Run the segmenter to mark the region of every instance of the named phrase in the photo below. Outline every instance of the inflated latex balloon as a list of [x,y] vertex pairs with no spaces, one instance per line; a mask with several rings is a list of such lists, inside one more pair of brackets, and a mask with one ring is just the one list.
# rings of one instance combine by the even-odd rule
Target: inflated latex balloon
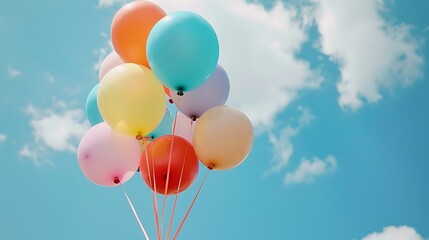
[[169,15],[160,20],[153,28],[147,40],[147,55],[150,67],[154,73],[163,84],[171,90],[187,92],[192,90],[203,84],[213,72],[217,64],[219,53],[219,43],[215,32],[211,25],[203,18],[195,13],[187,12],[177,12]]
[[96,84],[90,92],[87,98],[86,105],[86,111],[87,117],[91,125],[93,126],[99,123],[104,121],[99,111],[97,101],[97,94],[99,86],[99,84]]
[[213,108],[204,113],[197,122],[194,130],[193,141],[193,145],[198,157],[204,165],[211,169],[220,170],[224,170],[232,168],[240,164],[249,154],[253,144],[253,129],[251,123],[245,114],[232,107],[222,105]]
[[[193,134],[195,123],[194,121],[193,121],[182,113],[180,112],[179,111],[176,117],[176,124],[174,134],[182,137],[192,143]],[[171,126],[173,129],[174,125],[174,120],[173,122],[173,126]]]
[[174,100],[172,100],[168,97],[166,97],[166,104],[167,108],[169,111],[172,118],[174,119],[177,111],[177,108],[173,101]]
[[130,179],[135,173],[138,168],[140,159],[140,147],[137,141],[133,138],[122,135],[117,133],[113,130],[104,122],[94,126],[85,133],[80,142],[77,155],[79,165],[83,173],[88,179],[97,184],[103,186],[113,186],[119,183],[124,183]]
[[163,85],[165,94],[170,97],[171,97],[170,89],[169,89]]
[[160,7],[150,1],[138,0],[129,3],[123,6],[114,16],[111,27],[111,33],[112,43],[115,50],[125,62],[136,63],[149,67],[146,55],[146,46],[148,35],[155,24],[167,14],[160,8]]
[[172,133],[172,128],[173,118],[172,118],[169,110],[167,109],[166,109],[162,120],[157,127],[157,128],[146,136],[152,139],[153,139],[157,138],[161,136],[168,135]]
[[218,65],[213,73],[209,78],[204,84],[193,90],[188,92],[181,97],[176,94],[172,94],[172,98],[177,106],[178,105],[179,110],[189,118],[198,118],[205,112],[211,108],[216,106],[225,104],[229,94],[230,86],[229,80],[227,75],[223,68]]
[[110,70],[115,67],[124,63],[124,62],[116,52],[111,52],[103,61],[100,66],[99,73],[99,81],[101,81],[105,74]]
[[151,143],[150,138],[149,138],[139,141],[140,145],[140,149],[142,153],[150,143]]
[[[173,194],[184,191],[186,189],[192,184],[196,177],[199,169],[199,161],[191,144],[186,140],[178,136],[169,135],[158,138],[152,141],[146,148],[141,156],[140,167],[141,174],[146,184],[153,190],[158,193],[163,194],[165,193],[169,160],[171,155],[171,162],[168,180],[167,194]],[[182,178],[180,181],[180,176],[182,173]]]
[[134,136],[145,136],[154,130],[159,124],[163,118],[166,107],[165,95],[162,85],[148,68],[142,65],[127,63],[118,66],[110,70],[104,77],[100,84],[98,92],[98,105],[101,115],[111,128],[123,134]]

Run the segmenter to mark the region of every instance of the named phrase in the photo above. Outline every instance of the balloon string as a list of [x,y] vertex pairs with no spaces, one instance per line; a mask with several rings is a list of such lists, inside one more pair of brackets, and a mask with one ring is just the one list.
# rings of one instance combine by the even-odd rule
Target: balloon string
[[180,100],[180,96],[179,96],[177,101],[175,117],[173,126],[172,135],[173,135],[170,148],[169,158],[167,172],[166,182],[165,187],[163,204],[161,220],[161,230],[163,227],[165,213],[166,201],[168,188],[170,175],[171,166],[172,154],[174,143],[174,138],[177,120],[179,106]]
[[192,142],[193,135],[192,137],[193,124],[194,120],[192,119],[191,118],[190,126],[189,135],[188,135],[190,138],[191,144]]
[[177,119],[179,108],[181,96],[178,96],[178,100],[176,106],[176,110],[174,122],[173,127],[172,134],[175,135],[175,134]]
[[[149,175],[149,180],[150,186],[154,188],[155,189],[151,191],[152,196],[152,200],[153,204],[154,214],[156,225],[157,236],[158,240],[161,240],[161,238],[159,230],[159,229],[158,210],[156,197],[155,194],[156,188],[156,184],[152,185],[152,175],[154,178],[154,183],[155,181],[155,176],[151,174],[151,171],[149,166],[149,162],[148,155],[147,151],[145,151],[146,161],[146,163]],[[152,162],[152,169],[154,169],[154,165]],[[153,151],[153,148],[152,149]]]
[[139,225],[146,239],[147,240],[149,240],[149,238],[144,227],[141,222],[135,209],[126,191],[125,190],[125,189],[121,182],[120,184],[121,186],[124,194],[127,199],[130,206]]
[[180,232],[191,210],[202,188],[207,178],[207,177],[211,171],[210,169],[209,169],[206,174],[194,198],[185,215],[180,224],[180,225],[175,234],[173,237],[173,240],[175,240]]
[[166,240],[168,240],[168,239],[170,235],[173,222],[174,217],[175,215],[175,211],[179,194],[180,189],[183,176],[184,169],[187,155],[188,151],[188,146],[187,144],[184,157],[181,170],[179,181],[177,189],[174,203],[172,211],[172,216],[171,214]]
[[157,203],[158,201],[154,191],[152,191],[152,198],[154,210],[156,224],[156,228],[158,240],[162,240],[161,239],[162,232],[160,232],[159,224],[159,220],[158,205]]

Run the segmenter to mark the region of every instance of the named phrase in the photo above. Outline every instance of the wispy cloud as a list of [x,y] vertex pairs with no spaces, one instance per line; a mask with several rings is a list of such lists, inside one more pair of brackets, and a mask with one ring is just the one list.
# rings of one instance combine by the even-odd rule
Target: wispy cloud
[[0,143],[4,142],[5,140],[6,142],[7,136],[8,135],[2,134],[0,133]]
[[48,81],[53,83],[53,81],[54,83],[56,79],[55,78],[51,73],[47,72],[46,71],[45,76]]
[[22,75],[22,72],[19,70],[10,66],[7,69],[8,76],[11,78],[14,78]]
[[20,153],[20,156],[29,158],[36,162],[41,162],[40,158],[47,155],[49,151],[68,152],[74,153],[77,149],[76,144],[77,142],[90,126],[84,117],[83,109],[68,109],[67,105],[64,101],[54,100],[53,106],[45,109],[35,107],[31,104],[27,105],[26,112],[30,117],[30,124],[33,130],[33,142],[24,146]]
[[54,165],[53,161],[51,160],[48,152],[45,147],[44,147],[40,145],[36,145],[32,147],[29,146],[29,144],[27,144],[23,146],[23,147],[19,152],[19,157],[23,158],[27,158],[31,160],[34,164],[35,166],[39,167],[43,165]]
[[94,54],[97,58],[97,63],[96,61],[93,65],[93,70],[97,72],[98,72],[101,65],[103,61],[108,54],[113,51],[113,48],[111,40],[107,39],[109,38],[106,34],[102,32],[101,35],[106,41],[105,40],[104,46],[100,47],[100,48],[93,51]]
[[301,162],[297,168],[292,172],[286,174],[284,181],[286,185],[302,183],[308,182],[312,182],[315,177],[319,176],[324,175],[333,171],[336,170],[337,166],[336,159],[332,155],[328,155],[325,159],[321,159],[315,156],[312,160],[310,160],[303,158]]
[[379,232],[375,232],[368,235],[361,239],[364,240],[416,240],[424,240],[424,239],[414,228],[407,226],[387,226],[389,227],[384,227],[383,231]]
[[266,176],[272,173],[276,173],[280,172],[283,168],[287,166],[292,156],[294,151],[294,147],[292,141],[293,137],[297,136],[300,132],[302,128],[308,125],[314,118],[314,117],[309,109],[301,106],[299,106],[298,109],[301,113],[296,126],[289,125],[275,132],[273,131],[269,132],[269,140],[273,147],[274,154],[274,158],[272,161],[272,165],[270,169],[265,173],[265,177]]
[[382,99],[381,88],[391,89],[396,86],[409,86],[417,79],[422,77],[423,58],[419,53],[421,45],[411,34],[412,26],[403,23],[395,24],[383,17],[383,11],[386,11],[385,1],[366,0],[358,1],[328,0],[312,0],[316,5],[315,18],[321,37],[321,51],[339,64],[341,75],[337,88],[340,94],[339,105],[343,108],[354,110],[359,109],[365,102],[374,103]]
[[122,4],[126,2],[126,0],[99,0],[98,3],[97,7],[99,8],[103,8],[110,7],[116,4]]

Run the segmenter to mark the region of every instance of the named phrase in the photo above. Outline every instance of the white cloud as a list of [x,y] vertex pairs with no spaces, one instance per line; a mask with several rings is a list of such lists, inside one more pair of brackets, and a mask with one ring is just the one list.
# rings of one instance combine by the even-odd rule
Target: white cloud
[[9,66],[7,69],[8,75],[10,78],[14,78],[22,75],[22,72],[19,70],[15,68]]
[[[296,57],[296,53],[300,51],[302,45],[307,39],[306,31],[307,27],[300,18],[297,9],[292,6],[286,6],[279,2],[269,11],[259,4],[249,3],[244,0],[231,0],[220,3],[216,0],[185,0],[181,1],[159,0],[153,0],[158,4],[168,13],[176,11],[190,11],[198,13],[209,21],[216,30],[220,43],[220,63],[228,73],[231,83],[231,89],[228,104],[238,108],[247,114],[255,126],[265,128],[271,126],[276,116],[280,112],[299,95],[299,90],[317,88],[322,80],[317,71],[313,71],[307,62]],[[99,69],[97,64],[94,69]],[[110,2],[106,6],[114,2]]]
[[55,83],[55,78],[51,73],[47,72],[46,71],[45,76],[48,81],[53,83],[54,81]]
[[49,151],[75,152],[77,148],[76,144],[89,127],[89,125],[84,116],[83,110],[79,109],[67,109],[67,104],[62,101],[54,100],[53,107],[45,109],[37,108],[30,104],[26,109],[26,113],[31,117],[30,124],[33,129],[33,138],[34,136],[33,149],[26,144],[18,155],[32,159],[34,162],[41,161],[39,157],[47,155]]
[[0,143],[4,142],[7,138],[7,135],[3,134],[0,134]]
[[356,110],[360,108],[365,101],[372,103],[379,101],[383,97],[381,93],[382,89],[390,89],[396,85],[408,86],[421,77],[422,73],[423,58],[419,54],[419,44],[411,35],[412,26],[404,24],[394,24],[383,18],[381,13],[385,10],[384,1],[376,0],[346,1],[342,0],[312,0],[317,6],[315,12],[315,18],[321,37],[321,51],[329,56],[335,61],[339,63],[341,78],[337,86],[340,95],[339,100],[340,107]]
[[269,141],[273,146],[274,154],[274,158],[272,161],[272,167],[264,174],[267,175],[273,173],[277,173],[287,166],[291,157],[293,153],[294,149],[292,142],[292,138],[298,135],[303,127],[307,126],[314,118],[310,110],[301,106],[297,108],[301,112],[301,116],[299,117],[297,126],[294,127],[289,125],[279,130],[279,135],[272,131],[269,132]]
[[53,161],[48,158],[48,154],[46,150],[43,146],[35,146],[32,148],[27,144],[23,146],[24,147],[20,150],[19,155],[21,157],[28,158],[33,162],[35,166],[39,167],[43,165],[54,165]]
[[406,226],[389,226],[384,228],[382,232],[375,232],[368,235],[363,238],[362,240],[425,240],[422,236],[418,234],[414,228]]
[[99,0],[98,2],[98,6],[96,7],[103,8],[112,6],[116,4],[121,4],[126,2],[126,0]]
[[321,159],[315,156],[312,160],[310,160],[303,158],[299,166],[291,173],[287,173],[284,180],[286,185],[294,184],[298,183],[311,182],[313,181],[315,177],[323,175],[333,171],[337,168],[336,160],[332,155],[328,155],[325,159]]

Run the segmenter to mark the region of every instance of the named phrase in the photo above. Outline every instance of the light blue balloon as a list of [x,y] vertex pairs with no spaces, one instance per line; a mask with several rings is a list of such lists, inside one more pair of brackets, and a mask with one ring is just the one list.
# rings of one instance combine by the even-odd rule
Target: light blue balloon
[[91,125],[93,126],[104,121],[99,111],[97,101],[97,95],[99,84],[95,85],[87,97],[86,107],[86,111],[87,117]]
[[147,135],[146,136],[151,138],[154,139],[161,136],[168,135],[172,133],[172,127],[173,119],[170,114],[170,112],[167,108],[166,110],[163,117],[163,118],[157,128]]
[[177,110],[177,106],[173,103],[175,102],[171,103],[170,101],[170,97],[166,96],[166,105],[167,109],[170,113],[170,115],[174,120]]
[[202,17],[192,12],[177,12],[166,16],[156,23],[149,35],[147,42],[147,57],[152,71],[165,86],[173,90],[186,92],[194,89],[203,84],[213,72],[216,67],[219,56],[219,43],[215,32],[211,25]]

